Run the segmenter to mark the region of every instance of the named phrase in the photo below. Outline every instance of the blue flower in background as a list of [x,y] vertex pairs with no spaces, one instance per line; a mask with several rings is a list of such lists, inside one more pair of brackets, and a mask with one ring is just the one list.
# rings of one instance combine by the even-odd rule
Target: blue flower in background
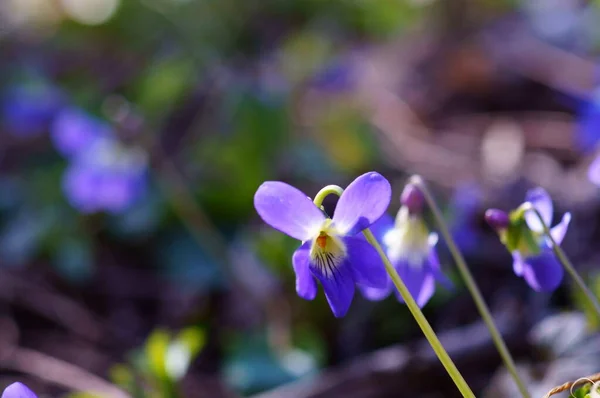
[[64,104],[64,96],[58,89],[50,85],[42,83],[23,85],[9,87],[1,97],[0,104],[0,111],[3,125],[12,135],[25,137],[36,135],[46,131],[52,119]]
[[68,107],[59,112],[51,125],[50,136],[55,147],[60,153],[69,158],[78,154],[90,146],[96,140],[101,137],[109,137],[112,133],[110,126],[105,122],[97,118],[93,117],[81,109],[73,107]]
[[28,387],[23,384],[19,382],[16,382],[6,387],[1,397],[2,398],[37,398],[37,395],[31,391]]
[[583,102],[580,108],[578,116],[576,140],[580,149],[586,152],[592,151],[596,146],[600,140],[600,97],[600,92],[588,100]]
[[337,92],[345,91],[351,89],[354,83],[354,72],[352,64],[347,60],[344,62],[338,61],[328,65],[315,74],[312,80],[312,83],[315,88],[326,91]]
[[[513,268],[516,275],[524,278],[534,290],[548,292],[555,290],[561,283],[564,272],[563,268],[557,259],[552,249],[550,240],[544,236],[543,227],[536,214],[530,211],[523,214],[518,209],[510,215],[500,210],[491,209],[486,212],[486,220],[499,234],[502,241],[513,256]],[[553,216],[553,206],[551,198],[543,188],[537,188],[527,192],[526,201],[532,204],[540,213],[546,226],[550,227]],[[552,236],[557,244],[561,243],[567,231],[571,218],[571,213],[565,213],[560,223],[551,229]]]
[[[385,215],[372,226],[371,230],[382,246],[391,262],[419,306],[423,307],[433,295],[436,281],[449,288],[453,285],[450,281],[441,271],[441,267],[435,249],[438,239],[437,234],[431,233],[422,217],[422,194],[415,187],[408,185],[401,198],[402,205],[394,222],[391,217]],[[359,286],[362,293],[369,300],[380,300],[386,298],[394,290],[398,300],[404,302],[403,298],[394,288],[393,281],[388,277],[386,286],[381,289]]]
[[321,282],[328,302],[335,316],[340,318],[346,314],[354,295],[356,284],[379,288],[386,286],[386,273],[381,260],[375,249],[362,237],[354,236],[369,226],[383,215],[389,204],[391,195],[390,183],[378,173],[372,172],[360,176],[350,184],[340,197],[332,218],[328,218],[306,195],[297,189],[282,182],[271,181],[263,183],[257,190],[254,200],[255,208],[263,220],[272,227],[304,243],[293,254],[293,265],[296,276],[296,289],[299,296],[310,301],[316,297],[317,285],[315,278]]
[[459,248],[464,252],[472,252],[479,246],[480,234],[477,228],[478,211],[482,201],[480,188],[475,184],[465,184],[457,188],[452,198],[450,206],[454,218],[451,224],[451,232],[454,239]]
[[84,213],[103,211],[118,213],[124,211],[144,195],[147,187],[147,155],[139,148],[128,148],[121,144],[114,135],[109,125],[88,115],[84,111],[70,108],[60,113],[53,124],[51,132],[53,141],[57,149],[69,159],[69,164],[63,178],[63,190],[71,205]]
[[590,165],[588,169],[588,178],[590,182],[597,186],[600,186],[600,156],[597,156]]

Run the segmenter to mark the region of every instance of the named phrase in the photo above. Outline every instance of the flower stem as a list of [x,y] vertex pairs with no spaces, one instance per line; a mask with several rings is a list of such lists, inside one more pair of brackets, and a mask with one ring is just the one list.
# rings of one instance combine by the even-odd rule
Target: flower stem
[[[404,300],[408,308],[440,361],[454,382],[458,389],[465,398],[475,398],[474,394],[446,351],[432,328],[406,286],[401,279],[385,253],[369,229],[365,229],[363,233],[367,240],[377,251],[383,261],[386,270],[398,291]],[[325,196],[332,194],[341,195],[343,189],[335,185],[331,185],[324,188],[315,196],[314,202],[319,208]]]
[[472,391],[439,340],[436,334],[422,312],[420,308],[401,279],[385,253],[369,229],[365,229],[363,233],[370,244],[374,246],[384,263],[386,270],[393,282],[396,288],[404,300],[409,310],[418,324],[432,348],[459,390],[464,397],[475,397]]
[[444,238],[448,246],[450,252],[464,281],[467,288],[475,301],[476,306],[488,329],[495,345],[506,367],[516,384],[523,398],[529,398],[530,395],[525,384],[518,374],[514,361],[502,337],[495,324],[489,309],[483,298],[479,289],[467,266],[466,262],[448,229],[441,212],[426,184],[420,176],[412,176],[409,182],[420,188],[426,201],[432,212],[441,234]]
[[336,194],[339,198],[343,192],[343,188],[340,187],[335,185],[328,185],[323,188],[318,192],[313,201],[316,206],[320,208],[325,197],[331,194]]
[[552,249],[559,260],[567,271],[575,281],[578,286],[583,292],[586,298],[599,316],[600,316],[600,304],[594,294],[589,290],[581,276],[577,272],[575,268],[561,247],[557,243],[551,233],[549,226],[546,225],[540,212],[530,203],[526,203],[524,206],[524,210],[534,212],[539,220],[543,227],[544,233],[548,238],[552,244]]

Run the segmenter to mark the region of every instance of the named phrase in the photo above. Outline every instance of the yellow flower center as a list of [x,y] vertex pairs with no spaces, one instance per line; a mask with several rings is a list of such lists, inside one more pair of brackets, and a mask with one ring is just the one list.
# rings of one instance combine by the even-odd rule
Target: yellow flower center
[[312,241],[310,252],[311,261],[325,276],[330,277],[334,275],[338,266],[346,255],[346,247],[337,230],[333,224],[331,219],[326,219],[321,226]]
[[387,233],[383,239],[388,248],[387,253],[392,261],[402,260],[407,261],[409,265],[416,267],[422,266],[424,258],[428,256],[430,248],[429,235],[429,231],[425,223],[421,217],[416,215],[410,215],[408,209],[402,206],[397,216],[394,228]]

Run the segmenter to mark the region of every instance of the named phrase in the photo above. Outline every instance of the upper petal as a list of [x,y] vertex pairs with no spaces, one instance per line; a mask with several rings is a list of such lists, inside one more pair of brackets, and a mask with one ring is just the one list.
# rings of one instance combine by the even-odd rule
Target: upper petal
[[[553,227],[550,232],[553,238],[559,246],[561,244],[567,231],[569,224],[571,220],[571,214],[567,212],[564,215],[560,223]],[[551,242],[548,242],[548,243],[551,248]]]
[[[553,211],[553,206],[552,201],[548,193],[543,188],[540,187],[527,191],[525,200],[530,203],[539,211],[546,226],[550,227],[552,221]],[[543,227],[539,219],[535,213],[530,211],[525,213],[525,218],[528,225],[534,231],[542,233],[543,231]]]
[[336,318],[343,317],[347,312],[354,296],[355,288],[355,284],[349,264],[344,261],[335,268],[330,276],[323,274],[319,268],[312,265],[312,263],[310,268],[314,275],[318,278],[322,285],[328,302]]
[[316,297],[317,291],[317,283],[309,267],[309,260],[310,256],[309,252],[310,246],[310,241],[309,241],[296,250],[293,256],[293,266],[296,276],[296,291],[299,296],[307,300],[312,300]]
[[319,225],[325,220],[325,216],[303,192],[285,183],[276,181],[269,181],[263,183],[258,189],[254,198],[254,204],[258,213],[265,222],[274,228],[294,238],[304,241],[312,237]]
[[360,176],[356,179],[345,189],[338,202],[334,213],[333,220],[338,230],[343,234],[353,235],[368,227],[382,216],[389,205],[391,198],[391,187],[388,181],[378,173],[374,172],[370,172]]
[[545,248],[541,254],[533,257],[527,258],[525,260],[523,268],[523,276],[527,282],[534,290],[548,292],[555,290],[560,284],[562,280],[564,272],[562,265],[559,263],[551,250]]
[[31,391],[28,387],[23,384],[19,382],[16,382],[6,387],[1,397],[2,398],[37,398],[36,394]]
[[346,245],[347,253],[347,260],[351,268],[352,274],[355,282],[362,285],[377,288],[382,288],[386,286],[388,277],[382,260],[373,246],[365,240],[358,237],[345,237],[344,241]]
[[[422,307],[427,303],[434,293],[435,287],[435,280],[431,272],[425,267],[418,268],[401,262],[396,268],[400,277],[419,306]],[[398,291],[397,295],[399,302],[404,302],[404,300]]]

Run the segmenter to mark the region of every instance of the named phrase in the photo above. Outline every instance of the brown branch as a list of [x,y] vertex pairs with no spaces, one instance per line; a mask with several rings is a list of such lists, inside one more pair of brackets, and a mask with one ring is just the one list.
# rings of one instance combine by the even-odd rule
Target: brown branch
[[569,390],[572,396],[572,390],[575,386],[581,382],[587,382],[594,383],[600,381],[600,373],[596,373],[596,374],[585,377],[579,378],[578,380],[572,381],[567,382],[550,390],[543,398],[548,398],[553,395]]
[[14,370],[38,377],[39,378],[71,390],[85,392],[102,397],[111,398],[131,398],[130,394],[99,377],[92,374],[81,368],[61,360],[30,349],[20,348],[13,348],[12,352],[0,358],[0,364],[2,368]]
[[[253,398],[281,398],[285,397],[310,398],[340,396],[430,396],[443,391],[446,398],[452,398],[460,396],[426,341],[422,340],[416,344],[388,347],[359,357],[337,368],[325,370],[317,375],[294,382],[254,396]],[[489,375],[502,364],[484,323],[480,321],[468,326],[440,333],[440,339],[471,387],[478,391],[486,388],[489,382]],[[509,315],[504,314],[496,316],[499,329],[513,354],[527,356],[529,347],[522,337],[527,327],[522,319],[516,319]]]

